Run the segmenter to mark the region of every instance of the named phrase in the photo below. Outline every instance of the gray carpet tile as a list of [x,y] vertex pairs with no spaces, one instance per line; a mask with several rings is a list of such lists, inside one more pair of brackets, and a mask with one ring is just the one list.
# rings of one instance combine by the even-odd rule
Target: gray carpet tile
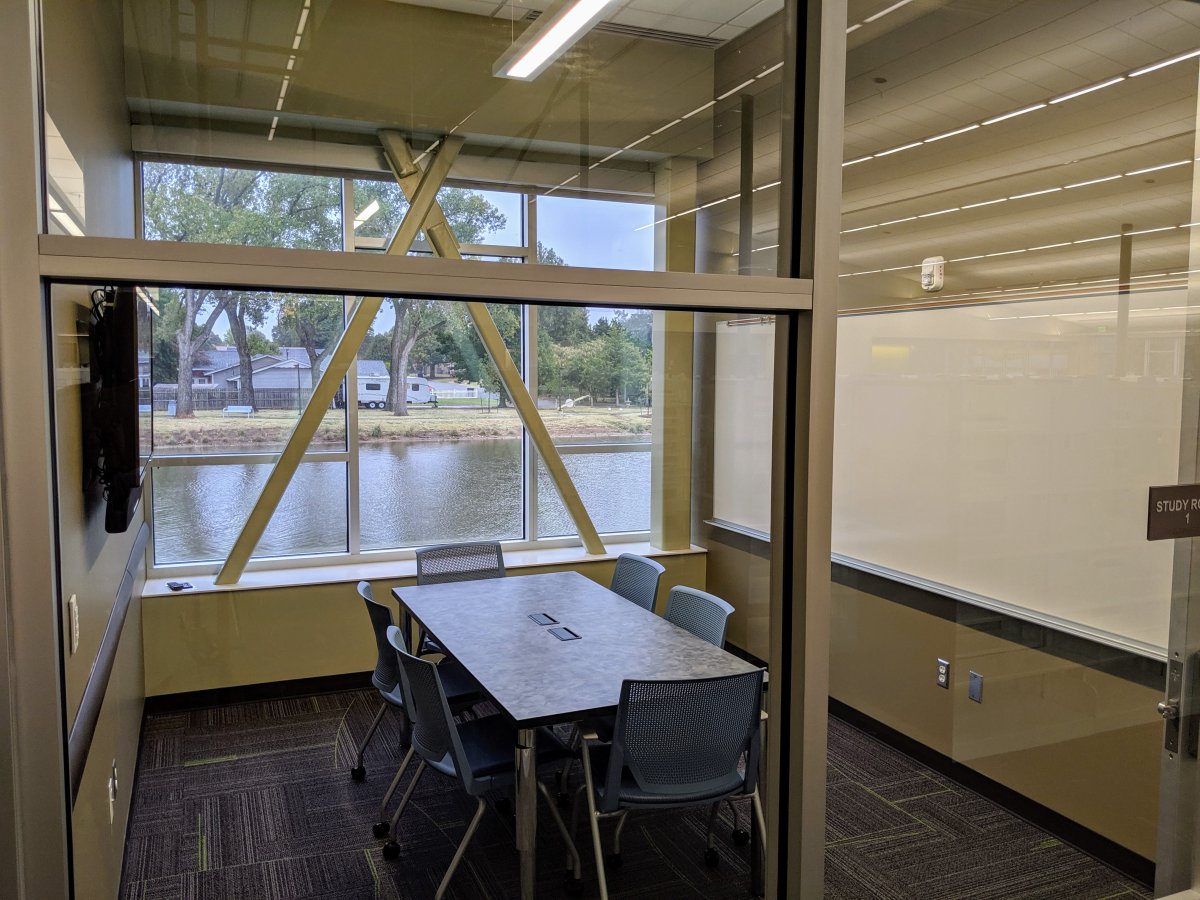
[[[386,861],[370,827],[377,817],[378,802],[400,761],[398,721],[387,714],[366,756],[367,780],[358,784],[349,777],[356,745],[378,706],[372,691],[333,693],[146,716],[124,864],[121,900],[359,900],[424,900],[432,895],[475,808],[454,782],[429,772],[421,782],[398,830],[401,858]],[[927,900],[1150,897],[1149,892],[1088,856],[834,718],[830,721],[826,895],[834,900],[922,898]],[[712,870],[702,862],[706,821],[703,812],[633,814],[622,836],[622,867],[607,872],[613,899],[746,898],[749,884],[749,851],[730,842],[731,814],[722,807],[717,846],[721,864]],[[456,900],[502,900],[520,895],[512,815],[491,809],[485,816],[447,895]],[[566,850],[544,807],[539,814],[539,897],[563,897]],[[580,822],[586,896],[594,895],[594,874],[586,827]],[[744,827],[749,811],[743,801],[740,815]],[[606,844],[613,822],[603,824]]]

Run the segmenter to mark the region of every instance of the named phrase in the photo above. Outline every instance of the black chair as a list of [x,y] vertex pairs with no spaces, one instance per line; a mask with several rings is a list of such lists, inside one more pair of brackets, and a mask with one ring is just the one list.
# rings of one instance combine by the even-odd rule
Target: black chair
[[613,863],[620,860],[620,837],[628,810],[710,806],[705,861],[715,867],[718,859],[713,843],[713,827],[719,802],[729,798],[751,796],[760,834],[767,834],[756,785],[760,744],[760,704],[763,670],[712,678],[659,681],[623,681],[612,744],[587,745],[596,735],[586,733],[582,745],[586,795],[601,897],[608,898],[599,825],[600,817],[621,816],[613,839]]
[[[358,745],[355,766],[350,770],[353,781],[365,781],[366,771],[363,761],[364,753],[388,708],[396,709],[402,716],[406,713],[400,682],[400,670],[395,653],[387,638],[387,630],[394,626],[391,609],[375,600],[369,583],[361,580],[356,587],[365,604],[370,618],[377,647],[377,662],[371,681],[383,700],[366,734]],[[476,681],[457,663],[448,660],[443,662],[441,672],[449,701],[455,710],[465,710],[481,700],[482,690]],[[386,808],[412,755],[411,746],[401,766],[382,800],[379,819],[373,830],[378,838],[387,835]]]

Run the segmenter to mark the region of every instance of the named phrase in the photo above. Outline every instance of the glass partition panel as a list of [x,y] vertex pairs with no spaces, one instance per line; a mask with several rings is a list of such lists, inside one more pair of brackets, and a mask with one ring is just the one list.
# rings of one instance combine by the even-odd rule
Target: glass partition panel
[[1170,541],[1147,541],[1147,488],[1181,481],[1181,460],[1195,459],[1195,440],[1180,425],[1189,408],[1186,347],[1194,342],[1195,227],[1200,5],[1177,0],[1114,5],[954,1],[938,4],[851,4],[846,101],[834,476],[831,692],[836,699],[1136,854],[1147,872],[1165,860],[1159,834],[1159,775],[1167,758],[1155,705],[1163,696],[1172,596],[1180,597],[1180,556]]
[[[782,3],[740,0],[682,8],[677,4],[613,4],[556,50],[537,72],[524,72],[514,54],[538,41],[555,16],[525,2],[381,2],[377,0],[267,0],[236,6],[132,0],[86,17],[59,0],[46,0],[47,111],[53,120],[49,228],[62,233],[133,233],[129,217],[110,225],[101,211],[116,190],[132,195],[129,149],[147,161],[147,184],[155,190],[156,170],[200,163],[229,172],[232,166],[282,173],[286,180],[324,172],[363,183],[392,180],[394,170],[432,169],[448,146],[455,160],[436,172],[446,206],[465,193],[483,197],[504,219],[483,242],[538,248],[539,229],[544,227],[542,262],[608,268],[773,274],[779,238],[779,127],[783,58]],[[349,243],[339,238],[329,248],[379,249],[392,232],[366,215]],[[352,206],[356,217],[388,199],[365,188]],[[89,29],[110,53],[74,53]],[[524,196],[541,202],[541,218],[522,209]],[[217,230],[195,239],[223,242],[228,236]],[[123,165],[122,181],[107,184],[104,177]]]

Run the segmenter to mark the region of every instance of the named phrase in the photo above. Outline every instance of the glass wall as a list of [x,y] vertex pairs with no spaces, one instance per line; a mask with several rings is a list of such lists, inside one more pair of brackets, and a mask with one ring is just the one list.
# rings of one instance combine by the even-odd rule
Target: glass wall
[[1153,709],[1163,694],[1176,551],[1171,541],[1147,541],[1147,488],[1182,481],[1180,462],[1196,453],[1181,420],[1191,408],[1187,351],[1195,340],[1197,86],[1200,75],[1200,6],[1179,0],[1126,3],[951,3],[854,6],[848,43],[833,508],[834,565],[831,688],[835,697],[1152,862],[1156,859],[1163,728]]
[[[783,57],[782,3],[740,0],[685,9],[669,4],[617,4],[533,77],[509,74],[503,64],[510,47],[539,35],[539,8],[524,3],[386,2],[375,0],[265,0],[235,6],[131,0],[116,17],[97,13],[94,29],[112,45],[123,46],[124,69],[93,64],[91,73],[126,99],[134,153],[161,162],[209,160],[353,174],[360,190],[353,203],[357,249],[382,249],[423,170],[454,153],[439,197],[452,219],[459,189],[482,193],[499,217],[473,219],[476,229],[455,234],[464,244],[529,246],[537,262],[602,268],[773,274],[779,227],[779,110]],[[66,87],[79,77],[80,63],[66,52],[47,54],[48,112],[57,126],[51,165],[52,231],[113,233],[70,211],[84,195],[104,201],[103,170],[89,161],[110,156],[119,121],[104,109],[85,111]],[[58,14],[53,0],[47,26],[48,38],[72,45]],[[221,241],[229,236],[217,229],[193,239]],[[401,191],[395,173],[413,176]],[[315,246],[300,239],[286,246]]]

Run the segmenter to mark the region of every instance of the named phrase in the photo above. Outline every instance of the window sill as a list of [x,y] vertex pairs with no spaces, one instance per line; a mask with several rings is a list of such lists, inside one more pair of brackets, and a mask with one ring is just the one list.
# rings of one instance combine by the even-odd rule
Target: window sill
[[[373,580],[416,578],[415,559],[363,563],[359,562],[324,566],[288,567],[245,572],[238,584],[216,585],[213,574],[146,579],[142,597],[164,597],[172,595],[252,590]],[[645,542],[608,544],[604,555],[588,555],[580,546],[504,551],[506,570],[513,571],[613,560],[622,553],[634,553],[652,558],[686,555],[705,554],[705,549],[694,545],[687,550],[667,551],[656,548]],[[167,587],[168,581],[186,581],[192,585],[192,589],[176,592]]]

